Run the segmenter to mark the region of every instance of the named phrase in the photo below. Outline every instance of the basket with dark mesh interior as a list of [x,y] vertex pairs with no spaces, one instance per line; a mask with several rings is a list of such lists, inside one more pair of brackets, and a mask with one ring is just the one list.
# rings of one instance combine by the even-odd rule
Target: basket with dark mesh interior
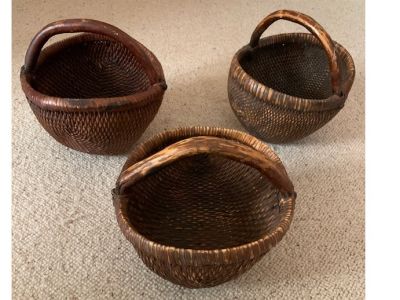
[[228,93],[231,106],[238,118],[248,131],[266,141],[275,143],[290,142],[309,135],[323,126],[337,114],[343,106],[354,79],[354,65],[350,54],[340,45],[334,42],[340,73],[342,91],[340,95],[334,95],[332,91],[331,78],[328,59],[325,52],[320,43],[313,35],[304,33],[293,33],[276,35],[261,39],[258,46],[254,48],[246,46],[239,50],[233,58],[228,80]]
[[[267,178],[256,169],[243,163],[215,154],[200,154],[182,158],[160,169],[155,170],[117,196],[118,202],[116,210],[119,223],[124,233],[133,244],[146,265],[161,276],[175,283],[190,287],[198,287],[213,286],[232,279],[247,270],[265,254],[285,233],[291,220],[294,206],[294,199],[288,198]],[[264,153],[283,168],[279,159],[270,148],[254,138],[237,131],[229,130],[213,130],[201,128],[166,133],[135,149],[126,163],[123,170],[145,158],[184,138],[202,135],[218,135],[250,146]],[[281,201],[284,197],[288,201],[283,205]],[[202,251],[210,251],[209,256],[205,255]],[[143,241],[153,246],[147,246]]]
[[134,143],[143,133],[155,116],[161,104],[166,87],[161,66],[154,54],[139,43],[144,55],[148,56],[160,78],[160,82],[154,84],[150,82],[148,75],[136,57],[124,44],[109,37],[97,34],[87,33],[74,36],[48,46],[41,52],[35,69],[26,74],[24,70],[20,73],[22,86],[32,110],[42,126],[59,142],[76,150],[93,154],[117,154],[126,153]]

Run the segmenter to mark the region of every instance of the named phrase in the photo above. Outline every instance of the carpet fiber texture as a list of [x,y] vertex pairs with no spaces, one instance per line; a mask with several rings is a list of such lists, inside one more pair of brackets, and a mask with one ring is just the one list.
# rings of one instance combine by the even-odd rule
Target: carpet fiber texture
[[[363,0],[317,1],[109,1],[74,0],[32,1],[14,0],[13,5],[13,177],[12,232],[13,254],[13,299],[361,299],[364,295],[364,4]],[[238,49],[249,42],[251,33],[260,20],[269,13],[281,8],[294,9],[310,15],[322,24],[334,39],[344,46],[352,54],[356,67],[356,78],[345,107],[330,123],[312,135],[300,141],[285,145],[272,145],[284,163],[298,193],[295,215],[291,228],[280,244],[272,250],[248,272],[235,280],[213,288],[193,290],[173,285],[149,271],[139,259],[130,243],[123,236],[116,222],[111,197],[112,189],[126,156],[95,156],[77,152],[63,146],[50,137],[35,119],[20,87],[19,74],[29,42],[35,33],[46,24],[57,19],[83,17],[97,19],[110,23],[122,29],[152,50],[162,63],[169,88],[157,116],[140,140],[140,142],[161,131],[181,126],[202,125],[217,126],[244,130],[232,112],[227,97],[227,79],[231,58]],[[301,26],[282,21],[275,24],[264,35],[305,30]]]

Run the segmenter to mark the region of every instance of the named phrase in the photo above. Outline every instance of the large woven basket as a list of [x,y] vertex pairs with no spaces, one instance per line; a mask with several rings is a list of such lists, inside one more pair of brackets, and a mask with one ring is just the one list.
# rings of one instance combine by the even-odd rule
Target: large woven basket
[[[59,142],[76,150],[96,154],[117,154],[127,152],[135,141],[139,138],[155,116],[161,103],[166,86],[162,68],[156,57],[141,44],[114,26],[99,21],[84,19],[72,19],[52,23],[44,27],[33,39],[26,53],[25,62],[20,75],[22,88],[33,111],[42,126]],[[41,51],[41,49],[53,34],[86,32],[54,44]]]
[[[353,60],[345,48],[333,41],[323,28],[313,18],[297,12],[285,10],[281,10],[273,13],[262,20],[253,33],[249,44],[238,51],[233,58],[229,72],[228,91],[231,107],[242,124],[249,132],[266,141],[275,143],[288,142],[302,138],[314,132],[323,126],[329,121],[343,108],[354,79],[355,71]],[[261,35],[271,24],[280,19],[288,20],[300,24],[313,34],[299,33],[293,33],[274,35],[260,40]]]
[[207,287],[217,285],[232,279],[248,270],[282,239],[287,231],[292,220],[296,195],[291,182],[280,160],[269,147],[250,135],[238,131],[218,128],[194,127],[165,132],[134,149],[124,166],[113,193],[114,203],[117,219],[122,232],[133,245],[141,259],[149,268],[162,277],[174,283],[193,288]]

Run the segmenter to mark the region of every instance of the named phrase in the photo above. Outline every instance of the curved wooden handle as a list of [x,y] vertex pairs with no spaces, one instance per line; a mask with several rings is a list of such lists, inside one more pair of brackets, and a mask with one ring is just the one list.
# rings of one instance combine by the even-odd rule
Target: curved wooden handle
[[258,46],[260,38],[264,31],[268,29],[270,25],[276,21],[281,19],[293,22],[301,25],[304,27],[320,41],[327,55],[329,62],[329,66],[331,74],[331,83],[334,94],[339,95],[341,94],[340,85],[340,75],[338,63],[334,45],[329,35],[319,23],[318,23],[312,18],[306,15],[295,11],[287,10],[280,10],[275,12],[274,12],[266,17],[257,25],[251,37],[250,46],[253,48]]
[[252,148],[233,141],[215,137],[205,136],[199,136],[180,141],[167,147],[159,152],[127,168],[120,176],[117,181],[117,190],[119,194],[123,193],[125,189],[147,175],[162,167],[182,158],[204,153],[220,155],[246,164],[255,168],[268,178],[275,185],[280,189],[288,193],[293,193],[294,189],[293,184],[285,173],[272,161],[267,158],[263,153],[259,152]]
[[25,72],[31,72],[35,67],[41,50],[44,45],[52,36],[64,33],[69,33],[84,32],[104,35],[110,37],[126,46],[135,56],[138,61],[144,69],[149,78],[151,84],[157,83],[159,80],[157,73],[151,61],[137,41],[124,32],[112,25],[100,21],[88,19],[69,19],[65,20],[62,20],[50,23],[39,31],[34,37],[31,42],[26,53],[25,60]]

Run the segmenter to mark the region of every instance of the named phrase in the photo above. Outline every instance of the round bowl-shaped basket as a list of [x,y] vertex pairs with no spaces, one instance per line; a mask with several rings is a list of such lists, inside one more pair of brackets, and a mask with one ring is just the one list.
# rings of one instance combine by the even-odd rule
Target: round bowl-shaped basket
[[114,204],[118,223],[124,235],[133,245],[141,259],[151,270],[171,282],[192,288],[208,287],[217,285],[232,279],[248,270],[279,242],[288,230],[293,216],[296,194],[283,165],[272,149],[254,137],[239,131],[219,128],[193,127],[164,132],[137,147],[130,155],[122,170],[113,193]]
[[[249,44],[238,51],[233,58],[229,72],[228,91],[231,107],[242,124],[249,132],[266,141],[274,143],[290,142],[308,136],[323,126],[335,116],[343,107],[354,80],[355,70],[353,60],[345,48],[333,41],[323,28],[314,20],[310,17],[294,11],[282,10],[271,14],[261,21],[253,33]],[[261,35],[271,24],[280,19],[288,20],[300,24],[309,30],[313,34],[299,33],[293,33],[274,35],[260,40]]]
[[[44,27],[33,39],[26,53],[25,62],[20,74],[22,88],[33,111],[40,123],[51,136],[64,145],[79,151],[95,154],[115,154],[126,153],[148,126],[155,116],[161,104],[166,86],[162,68],[156,57],[141,44],[114,26],[98,21],[86,19],[71,19],[52,23]],[[74,33],[76,32],[86,32],[53,44],[41,51],[42,47],[52,36],[63,33]]]

